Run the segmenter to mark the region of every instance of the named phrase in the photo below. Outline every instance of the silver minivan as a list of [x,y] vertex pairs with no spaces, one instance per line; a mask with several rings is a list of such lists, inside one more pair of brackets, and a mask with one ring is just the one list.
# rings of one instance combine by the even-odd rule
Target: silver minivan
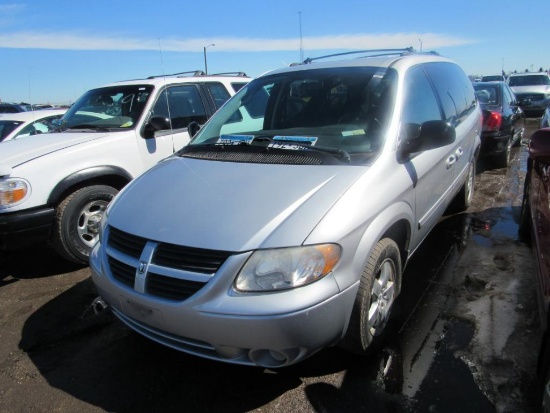
[[93,280],[103,302],[129,327],[157,342],[194,355],[227,362],[273,368],[294,364],[326,347],[337,345],[361,355],[380,339],[401,288],[402,274],[409,259],[446,210],[466,210],[473,196],[475,165],[480,143],[481,115],[470,80],[455,62],[434,53],[417,53],[405,50],[362,51],[360,58],[329,57],[309,60],[264,74],[243,87],[196,133],[190,144],[130,183],[109,206],[102,222],[100,240],[90,257]]

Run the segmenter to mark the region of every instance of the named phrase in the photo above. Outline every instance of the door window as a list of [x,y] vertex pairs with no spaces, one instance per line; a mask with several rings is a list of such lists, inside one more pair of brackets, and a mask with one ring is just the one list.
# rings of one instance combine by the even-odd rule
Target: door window
[[160,116],[170,120],[172,129],[186,128],[190,122],[195,121],[201,124],[205,123],[207,119],[206,113],[199,91],[195,85],[180,85],[167,88],[161,92],[158,99],[153,108],[152,113],[153,116]]

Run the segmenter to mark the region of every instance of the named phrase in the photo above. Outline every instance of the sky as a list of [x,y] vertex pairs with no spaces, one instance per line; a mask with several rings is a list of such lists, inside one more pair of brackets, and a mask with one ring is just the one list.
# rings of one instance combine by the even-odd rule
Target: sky
[[88,90],[110,82],[205,69],[205,52],[208,73],[243,72],[252,77],[306,58],[356,50],[412,47],[419,51],[435,51],[458,62],[468,75],[497,74],[501,72],[550,69],[549,22],[550,0],[460,0],[378,0],[259,0],[203,1],[169,0],[142,1],[138,0],[26,0],[0,0],[0,101],[7,102],[70,104]]

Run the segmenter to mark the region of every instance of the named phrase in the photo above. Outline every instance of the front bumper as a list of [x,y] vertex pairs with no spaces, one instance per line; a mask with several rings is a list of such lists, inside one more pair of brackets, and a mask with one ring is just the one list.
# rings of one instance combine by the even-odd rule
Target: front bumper
[[8,213],[4,213],[0,214],[0,250],[14,250],[23,248],[49,239],[54,221],[54,208],[50,207],[44,207],[28,210],[24,210]]
[[240,268],[241,262],[222,267],[202,289],[184,301],[175,302],[140,293],[118,282],[110,276],[99,245],[91,252],[90,261],[93,281],[99,294],[118,318],[135,331],[155,341],[172,348],[198,356],[230,363],[275,368],[294,364],[310,356],[323,348],[334,345],[339,342],[345,333],[357,291],[358,284],[340,292],[332,273],[309,285],[295,289],[261,294],[253,293],[236,293],[231,286],[235,269]]
[[534,115],[541,116],[549,105],[550,105],[550,100],[538,100],[536,101],[531,101],[531,103],[527,105],[520,105],[521,109],[523,110],[526,115]]

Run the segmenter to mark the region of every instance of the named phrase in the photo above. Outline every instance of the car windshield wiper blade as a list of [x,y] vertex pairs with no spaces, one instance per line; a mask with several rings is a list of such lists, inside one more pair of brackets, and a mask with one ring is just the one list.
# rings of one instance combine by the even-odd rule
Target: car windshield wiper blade
[[65,130],[70,129],[90,129],[107,132],[111,130],[111,128],[109,128],[102,126],[91,124],[76,124],[78,125],[73,125],[65,127]]
[[[351,159],[349,153],[343,149],[337,148],[317,146],[301,145],[299,144],[294,146],[301,149],[321,152],[328,153],[340,158],[344,159],[347,163],[351,163]],[[280,148],[283,149],[285,148]]]

